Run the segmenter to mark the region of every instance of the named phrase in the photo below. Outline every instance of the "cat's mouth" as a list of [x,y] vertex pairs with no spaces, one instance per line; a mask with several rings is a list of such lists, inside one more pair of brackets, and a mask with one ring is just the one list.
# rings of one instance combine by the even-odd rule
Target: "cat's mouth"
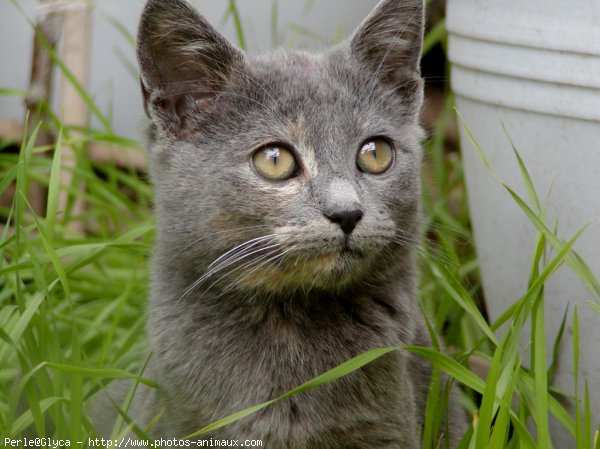
[[356,244],[351,238],[350,236],[346,236],[344,239],[342,246],[340,250],[341,253],[355,256],[359,257],[363,255],[363,252]]
[[309,289],[313,287],[328,289],[335,289],[348,284],[358,274],[366,269],[373,254],[365,252],[351,237],[328,244],[294,249],[294,246],[282,249],[281,253],[286,255],[271,263],[263,265],[260,269],[255,269],[238,279],[243,288],[257,288],[275,291],[283,291],[291,289]]
[[304,248],[300,247],[294,256],[299,259],[303,259],[308,262],[325,260],[343,264],[339,268],[343,267],[348,268],[348,263],[354,259],[358,261],[362,258],[366,256],[365,250],[357,239],[350,236],[345,236],[344,238],[334,239],[324,242],[320,245],[311,245]]
[[349,242],[345,242],[340,248],[336,249],[323,250],[317,253],[313,253],[305,255],[305,261],[308,263],[312,262],[321,263],[321,261],[326,261],[334,263],[341,263],[340,268],[348,268],[349,263],[354,259],[359,259],[364,256],[363,252],[355,246],[351,245]]

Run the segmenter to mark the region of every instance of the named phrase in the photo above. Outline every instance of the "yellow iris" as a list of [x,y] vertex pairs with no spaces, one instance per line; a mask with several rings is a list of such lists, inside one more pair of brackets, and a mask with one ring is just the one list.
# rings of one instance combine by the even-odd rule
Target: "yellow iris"
[[358,153],[357,162],[359,169],[370,174],[380,174],[388,170],[392,164],[394,156],[392,148],[389,143],[381,139],[376,139],[372,141],[366,142]]
[[282,147],[273,146],[263,148],[257,151],[253,157],[253,163],[258,173],[266,179],[279,181],[291,178],[297,172],[297,164],[294,155],[288,150]]

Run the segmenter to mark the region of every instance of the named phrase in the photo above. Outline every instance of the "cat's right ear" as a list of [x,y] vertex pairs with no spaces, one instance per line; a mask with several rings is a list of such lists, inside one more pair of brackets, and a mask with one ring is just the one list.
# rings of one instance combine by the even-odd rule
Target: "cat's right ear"
[[213,107],[219,93],[244,66],[244,55],[231,44],[217,31],[192,7],[184,0],[148,0],[142,15],[138,32],[137,58],[140,68],[141,84],[146,115],[166,130],[177,133],[185,129],[191,118]]
[[423,41],[424,19],[424,0],[382,0],[355,32],[350,42],[351,54],[362,64],[382,83],[398,88],[406,85],[407,81],[420,79],[420,72],[419,63]]

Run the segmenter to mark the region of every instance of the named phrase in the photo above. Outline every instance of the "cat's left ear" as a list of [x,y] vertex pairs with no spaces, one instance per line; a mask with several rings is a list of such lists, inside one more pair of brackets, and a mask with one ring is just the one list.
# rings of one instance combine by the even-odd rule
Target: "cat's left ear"
[[231,82],[235,75],[243,72],[245,65],[245,56],[232,45],[216,30],[185,0],[148,0],[142,14],[138,34],[137,54],[141,75],[141,84],[146,114],[165,129],[176,133],[186,128],[186,118],[212,107],[222,90]]
[[420,58],[422,49],[424,26],[424,5],[423,0],[383,0],[358,28],[351,39],[350,48],[353,57],[365,65],[382,83],[391,84],[393,88],[404,84],[410,80],[416,80],[420,78]]

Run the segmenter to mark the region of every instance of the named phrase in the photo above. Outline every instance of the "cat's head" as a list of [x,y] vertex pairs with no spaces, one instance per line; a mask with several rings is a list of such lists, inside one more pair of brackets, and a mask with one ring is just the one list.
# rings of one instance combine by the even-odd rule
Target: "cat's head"
[[314,287],[322,289],[341,288],[367,276],[372,282],[412,251],[418,237],[418,218],[420,197],[421,129],[417,123],[423,95],[419,66],[423,28],[423,0],[383,0],[349,40],[321,54],[292,51],[281,51],[261,56],[249,56],[236,49],[184,0],[149,0],[139,28],[138,53],[145,110],[151,122],[149,144],[152,176],[156,191],[159,264],[167,264],[196,280],[195,289],[221,285],[237,289],[255,288],[273,291]]

